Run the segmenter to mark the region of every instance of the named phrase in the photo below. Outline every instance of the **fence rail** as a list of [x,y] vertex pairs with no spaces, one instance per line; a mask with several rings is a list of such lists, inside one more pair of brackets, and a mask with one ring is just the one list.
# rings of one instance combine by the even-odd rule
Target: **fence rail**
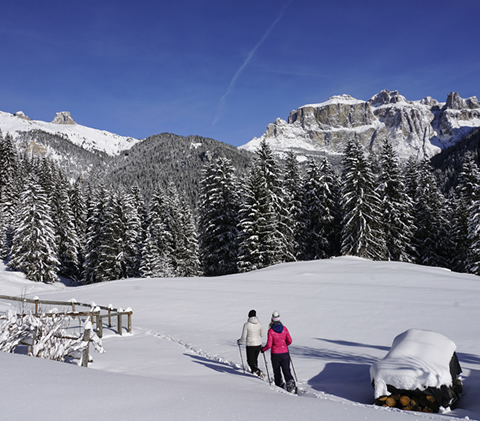
[[[120,308],[114,308],[111,306],[101,306],[94,303],[89,304],[77,302],[76,300],[63,301],[45,300],[41,300],[37,297],[32,298],[18,297],[0,295],[0,300],[13,301],[24,303],[33,304],[35,307],[34,315],[39,316],[39,305],[51,305],[56,306],[71,307],[72,310],[63,313],[73,318],[80,317],[90,317],[92,325],[95,325],[95,331],[101,339],[103,336],[103,320],[107,318],[107,326],[112,328],[112,318],[117,318],[117,334],[123,335],[123,316],[127,316],[127,332],[131,334],[132,328],[132,317],[133,311],[128,308],[124,310]],[[89,308],[89,311],[77,311],[77,308]]]

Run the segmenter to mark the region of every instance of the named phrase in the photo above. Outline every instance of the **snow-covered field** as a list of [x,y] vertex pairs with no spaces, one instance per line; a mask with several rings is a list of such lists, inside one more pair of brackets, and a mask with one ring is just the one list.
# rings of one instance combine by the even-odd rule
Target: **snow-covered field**
[[[93,354],[94,362],[87,368],[14,354],[0,353],[2,388],[0,395],[2,420],[154,420],[349,420],[415,420],[480,419],[480,278],[441,269],[398,263],[371,262],[356,258],[343,257],[329,260],[284,264],[250,273],[214,278],[130,279],[80,287],[36,284],[23,279],[21,274],[9,272],[0,266],[0,294],[37,296],[41,299],[76,300],[133,309],[133,334],[121,337],[108,332],[103,342],[106,354]],[[374,392],[370,384],[369,367],[387,354],[395,336],[410,328],[428,329],[440,333],[455,342],[463,372],[464,392],[458,408],[443,414],[414,413],[372,406]],[[290,395],[253,376],[243,373],[237,341],[250,309],[256,309],[260,320],[266,329],[273,310],[278,310],[293,339],[290,350],[300,390],[300,396]],[[8,306],[0,302],[0,311]],[[265,366],[260,355],[260,368]]]

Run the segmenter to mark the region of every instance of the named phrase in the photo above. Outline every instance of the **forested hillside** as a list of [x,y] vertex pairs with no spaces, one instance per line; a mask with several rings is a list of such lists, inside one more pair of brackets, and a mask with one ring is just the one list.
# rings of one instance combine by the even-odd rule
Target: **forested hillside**
[[105,168],[106,177],[90,181],[79,177],[73,184],[71,175],[52,161],[24,151],[18,152],[10,136],[0,137],[0,243],[4,260],[12,270],[23,271],[29,279],[41,282],[55,282],[59,275],[88,283],[135,277],[192,276],[213,276],[253,270],[284,262],[328,258],[334,256],[351,255],[373,260],[390,260],[445,267],[459,271],[480,274],[480,242],[478,238],[480,207],[480,170],[471,151],[464,156],[456,187],[447,197],[441,190],[428,160],[401,162],[389,142],[385,141],[380,153],[374,156],[353,138],[346,145],[340,167],[334,168],[327,157],[300,165],[294,153],[279,162],[266,142],[262,142],[253,159],[224,147],[216,149],[217,142],[202,138],[159,135],[112,161]]
[[443,190],[448,194],[452,194],[453,190],[457,187],[465,155],[470,152],[478,165],[479,159],[478,154],[480,146],[480,128],[477,128],[463,139],[452,146],[446,149],[431,159],[432,164],[436,169],[436,173],[440,181]]
[[225,157],[231,161],[238,174],[245,174],[248,166],[253,156],[250,152],[240,150],[233,146],[210,139],[197,136],[185,137],[167,133],[151,136],[114,159],[107,172],[106,179],[112,187],[137,185],[144,196],[150,198],[158,186],[165,188],[171,181],[186,197],[192,206],[197,204],[199,194],[202,169],[206,164],[220,157]]

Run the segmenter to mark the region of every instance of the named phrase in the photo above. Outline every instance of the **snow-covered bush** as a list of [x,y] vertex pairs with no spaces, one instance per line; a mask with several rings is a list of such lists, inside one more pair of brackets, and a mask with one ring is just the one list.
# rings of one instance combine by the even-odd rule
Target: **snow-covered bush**
[[94,333],[90,322],[88,319],[84,326],[84,330],[90,330],[90,341],[85,341],[83,335],[73,335],[67,331],[72,318],[64,313],[55,313],[43,314],[38,317],[32,314],[17,314],[10,310],[4,315],[0,316],[0,351],[13,352],[20,343],[29,345],[29,355],[51,360],[64,361],[68,357],[75,353],[84,351],[91,341],[96,352],[104,352],[100,338]]

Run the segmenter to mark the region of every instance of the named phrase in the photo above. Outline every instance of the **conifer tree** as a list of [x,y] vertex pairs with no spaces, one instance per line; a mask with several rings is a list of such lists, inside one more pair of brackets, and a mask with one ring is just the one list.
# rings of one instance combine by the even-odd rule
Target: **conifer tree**
[[200,229],[199,233],[201,256],[203,271],[206,276],[215,276],[233,273],[237,272],[238,242],[238,223],[239,201],[233,168],[230,161],[225,158],[220,158],[206,166],[201,183],[201,191],[199,209],[199,223]]
[[18,170],[19,164],[19,160],[13,144],[12,139],[8,134],[4,139],[0,131],[0,258],[6,258],[9,256],[12,244],[14,228],[15,210],[18,203],[21,189],[20,175]]
[[374,176],[370,168],[369,162],[362,147],[358,141],[354,139],[348,142],[345,151],[343,162],[343,170],[342,207],[344,214],[343,218],[342,241],[341,254],[346,255],[352,255],[375,260],[385,259],[385,243],[381,226],[381,201],[374,184]]
[[75,280],[79,280],[81,276],[78,257],[81,244],[75,226],[73,209],[70,200],[68,182],[60,171],[57,172],[55,184],[51,199],[52,207],[52,215],[54,223],[57,246],[57,255],[59,262],[59,273],[64,276]]
[[472,240],[475,241],[475,236],[468,235],[475,230],[475,226],[469,226],[473,220],[469,222],[470,218],[474,216],[477,211],[475,204],[480,198],[480,172],[473,152],[469,151],[464,155],[464,160],[461,171],[458,177],[457,196],[455,200],[454,213],[454,223],[452,229],[453,252],[453,269],[462,272],[468,271],[471,264],[471,259],[474,254],[475,249],[472,245]]
[[167,191],[168,193],[166,215],[166,228],[169,232],[171,236],[172,242],[170,261],[176,276],[198,276],[200,272],[198,241],[196,231],[193,220],[193,216],[187,204],[182,201],[174,184],[170,181]]
[[446,202],[444,197],[439,189],[432,170],[431,166],[427,160],[424,160],[418,164],[418,178],[414,201],[414,222],[415,228],[414,239],[414,243],[417,253],[417,263],[424,265],[450,267],[450,262],[449,254],[451,249],[449,246],[449,237],[447,233]]
[[294,238],[290,221],[289,206],[286,204],[282,186],[282,179],[281,172],[275,160],[271,149],[266,141],[262,141],[258,150],[256,159],[253,163],[244,188],[240,213],[241,249],[240,254],[239,269],[243,271],[260,268],[287,261],[294,261],[293,246],[288,240]]
[[23,271],[28,279],[38,282],[51,283],[58,281],[57,275],[59,262],[56,256],[57,252],[57,247],[53,222],[51,216],[47,195],[36,179],[32,176],[28,181],[26,186],[21,195],[21,204],[17,210],[17,217],[13,239],[11,258],[9,262],[10,269]]
[[[152,273],[151,277],[165,277],[174,276],[174,269],[172,265],[171,258],[173,251],[173,239],[172,234],[168,228],[169,214],[168,200],[165,192],[161,189],[157,187],[151,201],[148,218],[149,221],[148,232],[142,252],[142,260],[149,260],[143,264],[145,273]],[[147,242],[148,234],[151,237]],[[152,267],[152,269],[147,269],[147,267]]]
[[383,229],[386,246],[386,258],[390,260],[407,262],[411,262],[413,258],[412,240],[413,236],[413,202],[407,194],[405,186],[404,177],[402,176],[398,157],[388,139],[384,142],[380,157],[380,174],[378,178],[379,190],[382,202],[381,209]]
[[83,282],[87,284],[99,282],[107,280],[104,275],[100,273],[99,268],[103,257],[100,253],[100,249],[106,241],[106,209],[109,196],[104,186],[100,186],[97,192],[92,193],[87,204],[87,227],[85,247],[85,260],[83,274]]
[[326,252],[328,257],[340,255],[342,225],[341,192],[339,179],[328,159],[325,156],[319,167],[320,183],[320,196],[324,206],[325,216],[323,221],[325,236],[327,240],[327,247]]
[[277,228],[276,221],[276,216],[270,196],[264,174],[258,166],[254,165],[243,183],[244,187],[242,191],[242,200],[240,208],[240,220],[239,224],[240,238],[240,246],[238,262],[238,268],[241,273],[266,267],[277,262],[275,252],[275,237]]
[[286,158],[283,182],[283,189],[285,200],[286,209],[287,211],[285,221],[288,225],[289,230],[285,230],[285,239],[288,253],[296,258],[298,254],[299,250],[298,242],[300,226],[300,217],[302,205],[301,201],[302,195],[302,181],[297,156],[291,151],[289,151]]
[[323,201],[319,171],[316,162],[312,159],[307,170],[306,177],[302,190],[303,192],[300,222],[299,251],[299,258],[302,260],[311,260],[325,258],[327,257],[328,242],[325,231],[325,223],[330,223],[328,212]]
[[271,148],[264,139],[256,152],[257,156],[254,163],[263,175],[266,185],[267,199],[271,204],[276,223],[269,242],[270,247],[269,251],[271,264],[275,264],[295,260],[294,253],[294,228],[290,211],[290,207],[286,201],[282,180],[283,180],[282,173]]
[[77,279],[81,279],[82,275],[81,274],[85,259],[85,255],[84,254],[86,242],[87,212],[87,206],[84,195],[81,189],[78,181],[71,185],[68,192],[75,232],[77,233],[79,246],[77,259],[80,273]]

